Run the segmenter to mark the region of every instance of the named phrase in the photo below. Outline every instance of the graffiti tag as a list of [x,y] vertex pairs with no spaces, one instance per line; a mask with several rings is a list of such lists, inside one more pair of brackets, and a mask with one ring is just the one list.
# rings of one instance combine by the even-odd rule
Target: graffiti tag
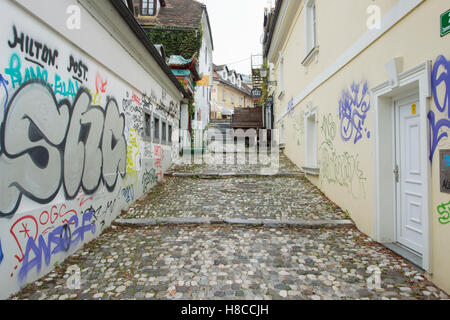
[[441,224],[446,224],[450,223],[450,200],[448,203],[444,203],[438,206],[437,209],[439,215],[440,215],[439,219],[438,219]]
[[370,99],[368,86],[367,82],[360,84],[353,83],[350,91],[346,89],[343,91],[339,103],[338,112],[340,123],[341,138],[345,141],[350,141],[353,137],[353,143],[355,144],[362,139],[364,134],[370,139],[370,133],[365,126],[365,121],[370,108]]
[[[430,110],[428,114],[428,118],[430,125],[430,152],[429,159],[432,164],[433,158],[437,147],[439,143],[443,138],[448,137],[448,133],[443,130],[450,128],[450,110],[449,106],[450,102],[450,62],[441,54],[436,60],[433,68],[431,81],[433,97],[436,108],[439,112],[439,114],[445,117],[437,121],[437,117],[434,111]],[[441,100],[438,93],[440,87],[444,90],[443,99]],[[446,115],[443,113],[447,110],[448,114]]]

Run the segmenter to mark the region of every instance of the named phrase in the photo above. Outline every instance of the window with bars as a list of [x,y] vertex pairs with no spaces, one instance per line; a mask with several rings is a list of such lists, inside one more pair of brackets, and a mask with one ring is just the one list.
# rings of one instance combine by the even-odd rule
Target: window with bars
[[145,119],[144,124],[144,128],[145,138],[151,139],[151,114],[146,112],[144,112]]
[[141,0],[141,14],[144,16],[154,16],[156,13],[156,0]]
[[160,120],[159,118],[154,116],[153,139],[154,143],[160,143]]
[[167,144],[167,126],[165,121],[162,121],[161,134],[161,144]]
[[172,144],[172,136],[173,132],[171,131],[173,131],[172,126],[171,124],[168,124],[168,144]]

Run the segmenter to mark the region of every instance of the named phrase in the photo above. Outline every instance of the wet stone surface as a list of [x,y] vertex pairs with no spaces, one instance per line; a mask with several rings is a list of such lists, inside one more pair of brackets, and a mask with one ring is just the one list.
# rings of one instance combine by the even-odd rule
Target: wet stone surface
[[129,208],[128,212],[121,214],[120,219],[167,217],[201,217],[224,218],[259,219],[282,219],[327,220],[346,219],[345,213],[341,209],[331,202],[311,183],[305,177],[254,177],[250,178],[238,177],[233,177],[218,179],[203,179],[166,177],[163,182],[154,187],[149,193]]
[[[197,227],[158,227],[134,228],[112,227],[49,274],[24,289],[11,299],[50,299],[54,300],[77,299],[275,299],[399,299],[433,299],[448,298],[443,292],[429,282],[421,271],[380,245],[372,241],[354,228],[336,229],[254,228],[222,226]],[[66,284],[68,267],[76,264],[81,270],[81,289],[68,289]],[[381,288],[368,288],[367,279],[373,274],[368,271],[370,266],[377,266],[381,272]]]

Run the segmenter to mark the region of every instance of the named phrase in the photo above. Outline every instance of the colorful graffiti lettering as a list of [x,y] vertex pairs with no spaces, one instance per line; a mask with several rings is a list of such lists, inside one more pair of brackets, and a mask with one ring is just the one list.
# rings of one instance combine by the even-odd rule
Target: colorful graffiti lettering
[[96,90],[97,94],[104,93],[106,93],[106,89],[108,82],[106,78],[103,78],[99,72],[97,72],[96,77],[96,83],[95,81]]
[[[53,231],[49,233],[47,242],[42,234],[37,239],[32,237],[28,238],[21,268],[19,272],[19,283],[24,283],[25,280],[29,272],[35,268],[38,274],[40,273],[42,266],[42,260],[44,259],[45,265],[48,266],[52,256],[61,252],[68,252],[70,248],[76,246],[79,242],[83,243],[85,238],[85,234],[91,232],[94,236],[96,229],[95,223],[90,222],[93,217],[93,209],[89,209],[82,214],[81,225],[79,225],[79,219],[76,215],[71,217],[67,224],[56,227]],[[71,225],[75,228],[72,232]],[[29,256],[33,253],[34,257]]]
[[10,76],[12,88],[15,89],[17,85],[19,87],[31,80],[40,80],[44,82],[49,84],[53,89],[55,95],[60,95],[63,97],[68,97],[75,98],[76,95],[79,89],[78,82],[74,82],[69,78],[66,83],[58,74],[55,74],[53,83],[49,83],[48,79],[48,70],[43,69],[39,66],[35,66],[25,67],[22,75],[22,63],[19,56],[16,54],[12,54],[10,60],[9,67],[4,70],[6,74]]
[[17,85],[19,87],[24,83],[33,79],[38,79],[43,81],[47,83],[48,81],[48,73],[45,69],[38,66],[33,66],[25,68],[23,76],[22,73],[22,63],[20,57],[15,53],[11,55],[9,63],[9,67],[4,70],[6,74],[10,76],[12,89],[15,89]]
[[370,99],[368,86],[367,82],[360,84],[353,83],[350,91],[346,89],[343,91],[339,103],[338,112],[340,123],[341,138],[345,141],[350,141],[353,137],[353,143],[355,144],[362,139],[364,134],[370,139],[370,133],[365,126],[365,121],[370,108]]
[[[86,195],[94,194],[102,182],[110,193],[115,189],[119,174],[124,177],[126,173],[126,142],[124,132],[125,120],[114,99],[109,99],[105,109],[90,105],[91,98],[88,92],[82,88],[78,93],[72,106],[67,99],[58,103],[51,88],[39,81],[30,81],[17,90],[9,103],[0,134],[0,145],[3,152],[0,156],[0,170],[3,174],[0,184],[0,216],[4,217],[13,215],[17,209],[23,195],[39,203],[49,203],[55,198],[62,184],[67,199],[74,199],[81,187]],[[35,105],[36,101],[41,102],[38,109]]]
[[18,249],[18,253],[14,256],[19,262],[23,261],[24,254],[23,247],[26,245],[27,239],[33,235],[35,241],[39,233],[43,235],[47,234],[55,227],[55,223],[59,220],[64,224],[68,223],[70,215],[77,215],[76,210],[68,209],[65,204],[61,204],[59,208],[55,205],[52,206],[50,210],[45,210],[41,212],[38,219],[30,215],[25,216],[17,220],[10,228],[10,232],[16,242]]
[[132,101],[138,104],[139,106],[141,103],[141,99],[134,93],[132,93]]
[[440,215],[439,219],[438,219],[441,224],[446,224],[450,223],[450,200],[448,203],[444,203],[438,206],[437,209],[439,215]]
[[[428,114],[428,118],[430,125],[430,152],[429,159],[432,165],[434,154],[439,143],[444,137],[448,137],[448,133],[442,130],[450,129],[450,107],[449,109],[450,101],[450,62],[441,54],[436,60],[433,67],[431,81],[434,104],[441,115],[447,110],[448,114],[444,114],[444,118],[438,120],[434,111],[430,110]],[[443,98],[441,101],[440,99],[438,91],[440,87],[444,90]]]
[[159,169],[156,174],[160,176],[161,178],[163,177],[162,166],[162,162],[164,158],[164,149],[161,147],[163,146],[155,145],[154,155],[155,161],[155,166],[158,170]]
[[127,143],[127,173],[135,172],[138,171],[139,166],[140,144],[139,136],[134,128],[130,128]]
[[348,192],[356,199],[361,199],[365,198],[365,183],[367,179],[359,167],[359,155],[353,156],[346,152],[342,154],[338,154],[334,147],[333,143],[336,136],[336,125],[331,114],[324,116],[322,126],[321,128],[324,139],[320,147],[321,157],[321,169],[320,174],[321,180],[331,184],[337,184],[343,187],[347,188]]

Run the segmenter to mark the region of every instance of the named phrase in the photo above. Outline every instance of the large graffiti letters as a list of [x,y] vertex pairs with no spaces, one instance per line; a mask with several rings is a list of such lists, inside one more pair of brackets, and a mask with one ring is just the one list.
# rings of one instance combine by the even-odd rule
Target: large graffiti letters
[[[448,133],[443,130],[450,128],[450,62],[442,55],[436,59],[432,72],[432,90],[434,101],[436,108],[443,117],[442,119],[438,120],[434,111],[429,111],[428,118],[430,125],[430,152],[429,159],[432,164],[434,155],[434,154],[439,143],[443,138],[448,137]],[[443,92],[441,100],[439,93]],[[447,108],[448,114],[444,114]]]
[[341,124],[340,123],[341,136],[344,141],[350,141],[353,137],[353,143],[355,144],[364,137],[364,133],[370,139],[370,133],[365,126],[365,122],[368,112],[370,109],[370,99],[369,94],[368,85],[365,81],[363,84],[359,84],[353,83],[351,87],[351,92],[347,90],[344,90],[339,101],[338,113]]
[[3,153],[0,157],[0,170],[3,174],[0,184],[0,216],[8,216],[14,214],[20,203],[22,195],[42,204],[48,203],[53,200],[63,183],[67,199],[73,199],[77,196],[80,186],[87,195],[93,194],[103,180],[108,192],[114,190],[119,173],[124,177],[126,172],[126,143],[124,134],[125,118],[119,111],[116,101],[109,98],[105,110],[97,106],[90,106],[91,97],[84,88],[79,90],[72,107],[67,99],[58,103],[50,87],[34,79],[17,90],[9,103],[0,132],[0,146]]

